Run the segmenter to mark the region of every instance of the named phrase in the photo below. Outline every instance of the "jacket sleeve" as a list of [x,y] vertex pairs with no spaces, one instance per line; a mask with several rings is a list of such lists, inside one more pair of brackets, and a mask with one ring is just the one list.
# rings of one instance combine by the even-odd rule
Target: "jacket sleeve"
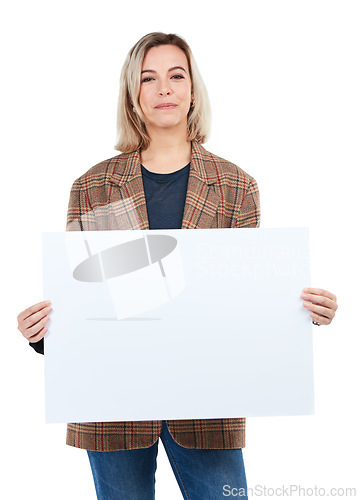
[[255,179],[251,178],[251,180],[245,193],[238,215],[236,224],[235,228],[256,228],[260,226],[260,199],[258,187]]
[[44,340],[43,338],[39,341],[34,343],[30,342],[29,343],[29,344],[36,352],[40,354],[44,354]]
[[[73,183],[70,195],[67,214],[67,220],[66,229],[67,231],[82,230],[82,223],[81,219],[83,202],[82,197],[79,180],[77,180]],[[29,342],[29,344],[36,352],[40,354],[44,354],[44,341],[43,337],[40,341],[32,343],[33,342]]]
[[66,231],[79,231],[83,230],[83,217],[84,207],[86,206],[86,202],[84,197],[84,193],[81,187],[80,181],[77,179],[73,184],[71,189],[69,202],[68,207],[67,216]]

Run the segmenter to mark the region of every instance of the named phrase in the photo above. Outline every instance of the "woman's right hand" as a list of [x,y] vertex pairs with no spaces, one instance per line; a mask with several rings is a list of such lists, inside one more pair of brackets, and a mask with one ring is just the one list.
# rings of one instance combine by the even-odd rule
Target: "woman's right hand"
[[45,325],[46,325],[50,318],[48,314],[52,309],[51,305],[50,307],[51,301],[47,300],[34,305],[26,309],[17,316],[18,322],[18,329],[26,339],[30,342],[37,342],[41,340],[45,335],[48,329]]

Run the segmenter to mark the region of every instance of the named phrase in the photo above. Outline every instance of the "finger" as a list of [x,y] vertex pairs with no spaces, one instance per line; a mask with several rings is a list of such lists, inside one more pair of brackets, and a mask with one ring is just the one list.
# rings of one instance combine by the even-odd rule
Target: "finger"
[[18,319],[21,320],[25,319],[34,313],[38,312],[38,311],[52,303],[48,300],[44,300],[46,301],[43,301],[31,306],[23,311],[18,315]]
[[21,325],[23,329],[28,329],[35,325],[40,321],[52,310],[52,306],[48,306],[35,313],[31,315],[27,318],[23,320]]
[[306,309],[308,309],[312,312],[322,317],[329,318],[327,319],[331,319],[334,317],[335,313],[332,309],[317,305],[305,302],[303,305]]
[[50,319],[50,317],[48,316],[46,316],[39,322],[37,324],[26,330],[24,336],[29,340],[31,340],[33,336],[38,335],[40,331],[44,328]]
[[319,323],[321,325],[329,325],[332,321],[332,319],[327,318],[314,313],[311,313],[310,316],[314,321]]
[[44,327],[34,336],[29,339],[28,340],[33,343],[36,342],[37,342],[43,338],[47,332],[48,331],[47,327]]
[[321,305],[331,309],[336,310],[337,308],[337,303],[332,299],[325,296],[304,293],[300,296],[305,300],[311,301],[312,303]]
[[306,293],[317,295],[321,295],[326,297],[332,300],[336,301],[336,296],[330,292],[323,289],[317,288],[304,288],[303,292]]

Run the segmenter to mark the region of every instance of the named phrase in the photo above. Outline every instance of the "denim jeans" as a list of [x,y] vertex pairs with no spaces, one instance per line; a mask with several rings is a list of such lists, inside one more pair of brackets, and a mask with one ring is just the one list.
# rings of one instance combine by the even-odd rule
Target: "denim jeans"
[[[247,498],[246,493],[247,489],[242,449],[194,449],[182,447],[174,441],[169,432],[164,420],[160,437],[184,499],[197,500],[209,500],[229,498]],[[93,475],[98,500],[153,500],[155,496],[155,476],[158,441],[148,448],[105,452],[87,451]]]

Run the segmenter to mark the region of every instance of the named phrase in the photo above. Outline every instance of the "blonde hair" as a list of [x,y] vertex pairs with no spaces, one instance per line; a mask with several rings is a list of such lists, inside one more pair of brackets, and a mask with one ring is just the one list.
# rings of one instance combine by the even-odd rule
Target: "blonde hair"
[[[180,48],[186,54],[192,86],[192,91],[195,104],[189,111],[187,117],[187,137],[188,141],[195,140],[199,143],[205,143],[210,132],[211,114],[210,105],[207,91],[189,46],[185,40],[176,34],[167,34],[160,32],[153,32],[142,37],[130,50],[125,61],[121,72],[117,116],[117,141],[114,148],[124,153],[131,152],[139,148],[146,149],[150,143],[150,138],[146,129],[142,112],[138,101],[140,90],[142,64],[146,54],[150,48],[162,45],[174,45]],[[134,106],[136,112],[132,111]]]

